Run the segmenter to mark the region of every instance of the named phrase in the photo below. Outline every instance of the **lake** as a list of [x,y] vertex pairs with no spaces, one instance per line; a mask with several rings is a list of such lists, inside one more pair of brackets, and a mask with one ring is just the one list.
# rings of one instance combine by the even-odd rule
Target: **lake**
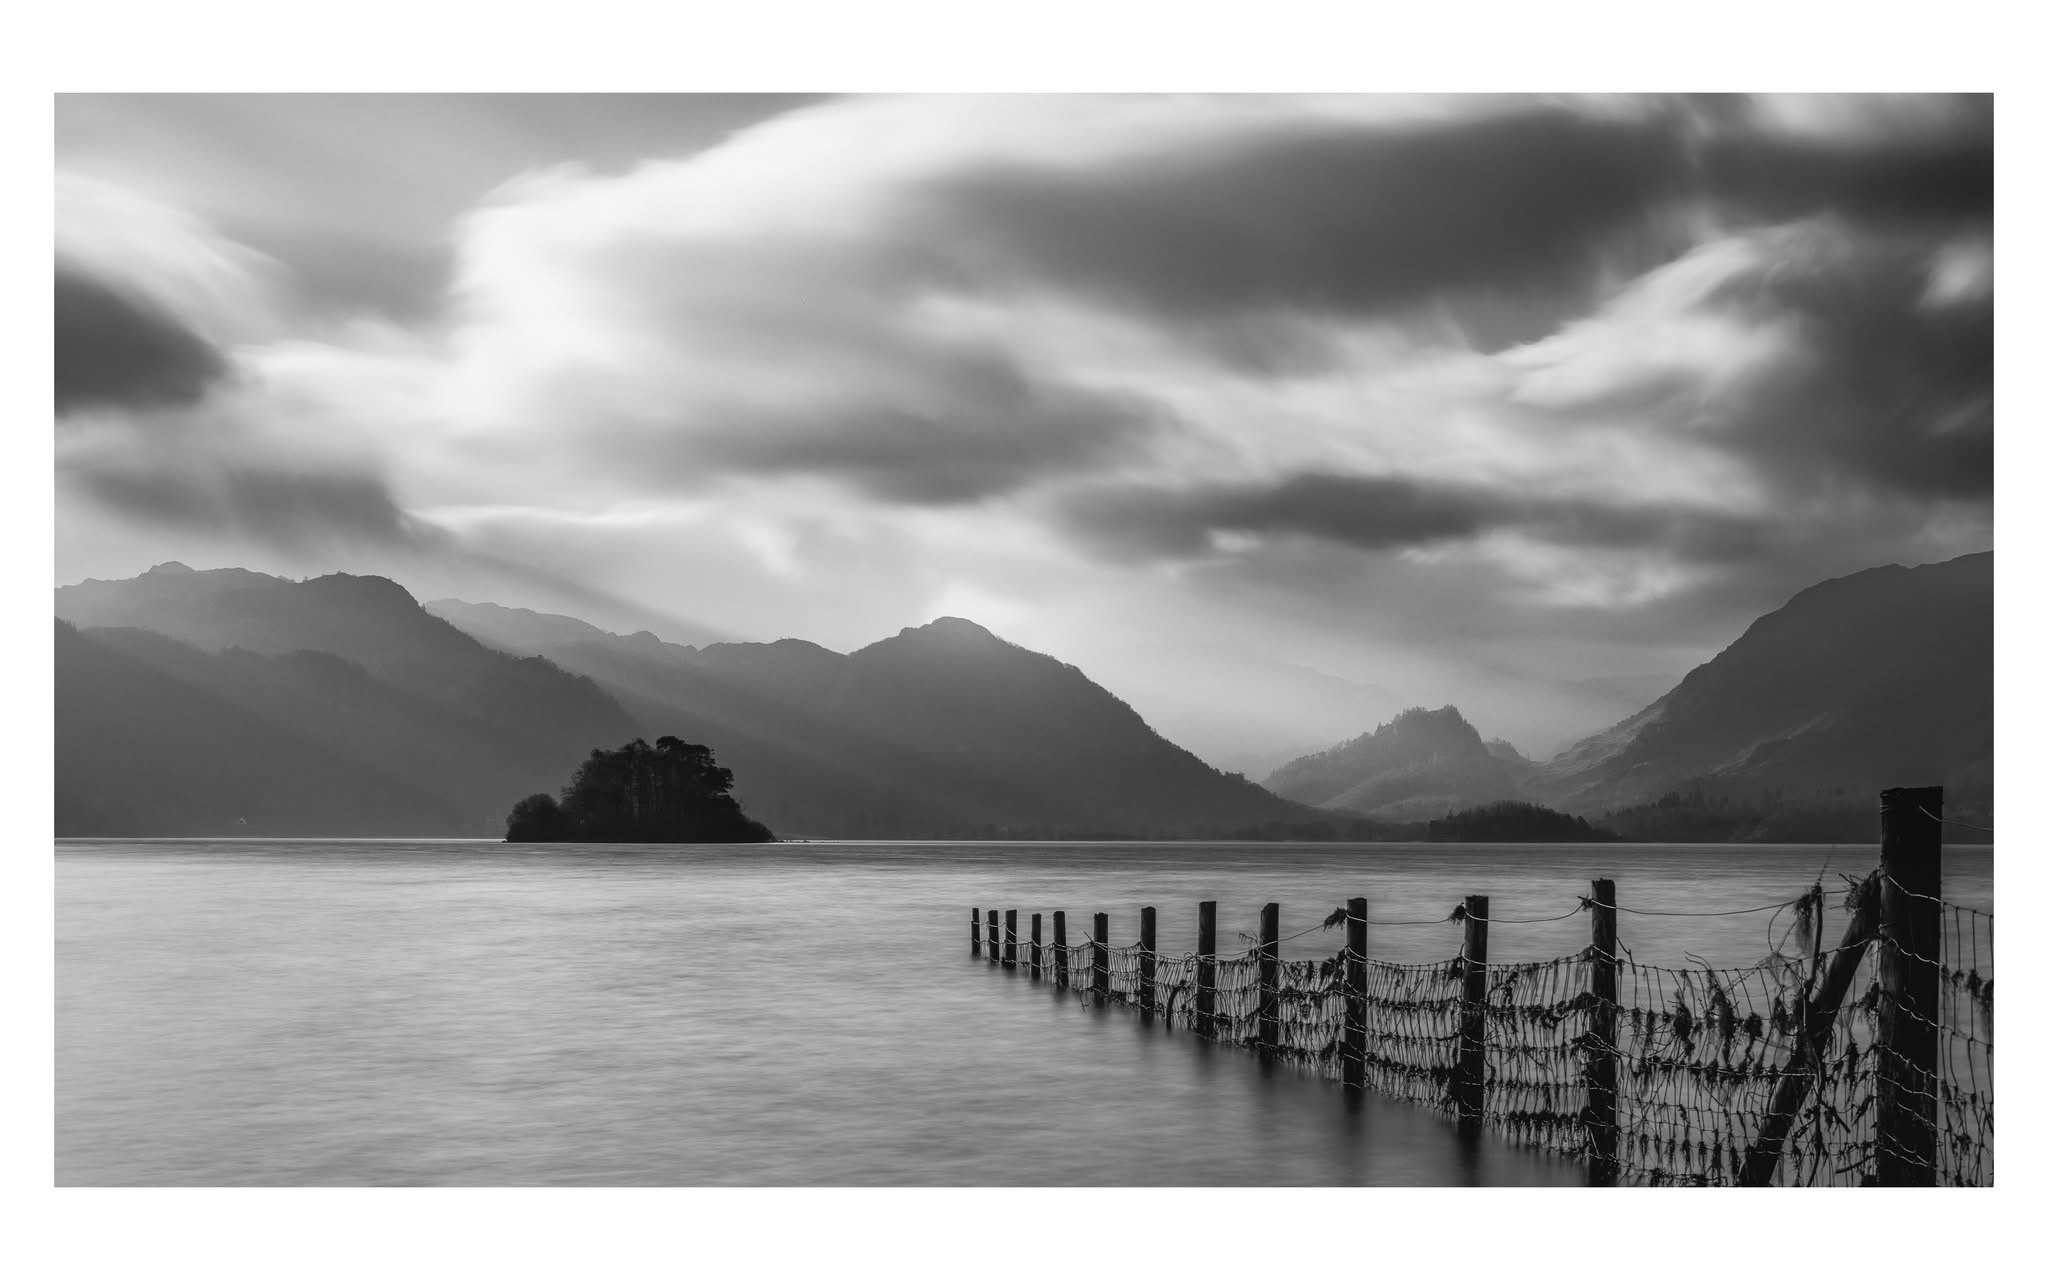
[[[1570,912],[1595,875],[1615,878],[1621,908],[1706,914],[1778,902],[1876,864],[1875,847],[1058,844],[806,844],[678,848],[518,847],[472,841],[59,841],[56,848],[56,1181],[62,1185],[1578,1185],[1582,1170],[1493,1140],[1461,1145],[1441,1118],[1394,1101],[1347,1096],[1335,1084],[1078,999],[969,955],[968,908],[1008,908],[1066,912],[1077,940],[1095,911],[1110,912],[1112,944],[1136,941],[1139,907],[1157,906],[1162,951],[1192,950],[1198,900],[1219,901],[1219,950],[1243,950],[1266,901],[1280,902],[1282,935],[1308,929],[1354,894],[1370,898],[1374,956],[1416,963],[1455,955],[1459,929],[1441,921],[1465,893],[1490,894],[1492,960],[1543,959],[1586,946],[1587,916],[1516,925]],[[1761,914],[1620,917],[1621,940],[1640,962],[1738,964],[1761,958],[1787,923]],[[1944,896],[1990,909],[1991,850],[1949,848]],[[1291,939],[1284,955],[1329,956],[1342,929]]]

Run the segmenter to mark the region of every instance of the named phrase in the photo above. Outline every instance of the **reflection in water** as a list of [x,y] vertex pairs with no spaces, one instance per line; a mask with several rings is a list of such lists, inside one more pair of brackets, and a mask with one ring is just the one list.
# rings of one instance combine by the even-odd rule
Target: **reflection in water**
[[[1138,904],[1158,905],[1162,949],[1191,948],[1197,900],[1218,899],[1225,950],[1269,899],[1283,903],[1283,934],[1305,927],[1349,895],[1370,894],[1377,920],[1437,919],[1465,892],[1491,891],[1501,915],[1547,916],[1569,907],[1592,875],[1614,875],[1625,906],[1707,910],[1792,897],[1822,869],[1864,871],[1874,850],[1320,846],[784,846],[744,849],[514,849],[482,843],[180,842],[58,845],[57,1176],[63,1184],[376,1184],[1423,1185],[1578,1183],[1579,1169],[1483,1139],[1460,1143],[1443,1119],[1151,1024],[969,957],[964,936],[969,905],[1110,913],[1113,942],[1134,935]],[[1631,917],[1622,928],[1637,957],[1752,959],[1767,946],[1761,917],[1700,921]],[[1556,955],[1585,945],[1581,920],[1494,932],[1496,960]],[[1386,927],[1373,933],[1374,954],[1397,960],[1442,958],[1457,946],[1453,926]],[[1990,906],[1989,853],[1949,851],[1949,897]],[[1284,948],[1290,956],[1330,954],[1337,935],[1313,933]]]

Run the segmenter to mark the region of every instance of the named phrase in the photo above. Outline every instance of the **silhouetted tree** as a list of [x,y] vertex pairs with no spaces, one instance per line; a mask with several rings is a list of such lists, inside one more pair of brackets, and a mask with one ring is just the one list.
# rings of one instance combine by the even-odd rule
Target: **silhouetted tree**
[[571,838],[566,820],[554,797],[543,793],[536,793],[516,802],[508,818],[506,841],[522,843],[556,842]]
[[730,793],[734,780],[731,771],[717,765],[710,748],[665,735],[652,746],[638,738],[614,750],[594,749],[563,790],[559,805],[546,796],[532,796],[515,806],[508,820],[507,840],[518,842],[708,843],[769,841],[775,838],[765,826],[747,817]]

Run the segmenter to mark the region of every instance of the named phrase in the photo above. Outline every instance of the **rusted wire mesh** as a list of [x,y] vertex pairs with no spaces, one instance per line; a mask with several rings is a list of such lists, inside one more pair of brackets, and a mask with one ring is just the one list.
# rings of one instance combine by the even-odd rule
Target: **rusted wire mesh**
[[[1769,955],[1748,967],[1640,965],[1624,950],[1614,958],[1615,1179],[1630,1185],[1730,1185],[1767,1166],[1772,1185],[1859,1185],[1872,1181],[1880,1138],[1875,1117],[1882,1013],[1889,1002],[1876,960],[1885,938],[1832,949],[1820,947],[1828,893],[1817,886],[1799,899],[1772,906]],[[1145,1007],[1169,1029],[1200,1031],[1201,974],[1214,973],[1208,1035],[1335,1080],[1345,1075],[1348,1027],[1359,1029],[1356,1076],[1369,1090],[1448,1114],[1468,1011],[1464,954],[1433,964],[1395,964],[1364,958],[1360,990],[1348,982],[1346,949],[1318,959],[1264,957],[1258,948],[1206,958],[1084,941],[1066,948],[1069,985],[1085,1001]],[[1483,971],[1484,1127],[1510,1141],[1585,1160],[1593,1157],[1589,1075],[1603,1049],[1594,980],[1597,957],[1591,949],[1535,962],[1487,964]],[[1938,1078],[1931,1102],[1939,1127],[1935,1180],[1942,1185],[1989,1185],[1992,1147],[1991,914],[1943,902]],[[1838,1017],[1818,1019],[1811,1043],[1802,1044],[1824,976],[1839,956],[1859,963]],[[1106,990],[1094,988],[1098,957],[1106,967]],[[1273,967],[1272,987],[1261,986],[1262,959]],[[1870,886],[1852,883],[1845,910]],[[1784,1113],[1772,1142],[1770,1114],[1782,1106]],[[1044,976],[1054,972],[1053,948],[1046,947]]]

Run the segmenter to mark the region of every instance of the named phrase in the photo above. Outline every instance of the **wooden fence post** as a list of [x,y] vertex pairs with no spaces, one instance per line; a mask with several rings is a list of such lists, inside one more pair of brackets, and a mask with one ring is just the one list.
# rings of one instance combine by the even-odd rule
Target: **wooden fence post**
[[1367,953],[1368,900],[1359,896],[1347,902],[1344,979],[1345,985],[1345,1009],[1343,1083],[1348,1088],[1364,1088],[1364,1078],[1368,984]]
[[1009,909],[1004,912],[1004,942],[1002,960],[1003,967],[1015,969],[1016,965],[1017,935],[1017,912],[1013,909]]
[[1031,919],[1031,936],[1029,958],[1029,974],[1034,981],[1042,978],[1042,913],[1033,913]]
[[1876,1102],[1876,1183],[1881,1186],[1934,1186],[1937,1181],[1939,1122],[1936,1097],[1940,1086],[1938,1027],[1942,941],[1942,787],[1887,789],[1880,794],[1881,880],[1878,958],[1883,998],[1878,1006]]
[[1475,1134],[1483,1123],[1485,1072],[1485,1005],[1487,994],[1487,934],[1489,899],[1486,895],[1470,895],[1464,901],[1463,982],[1459,1050],[1452,1080],[1452,1095],[1461,1134]]
[[998,935],[998,909],[991,907],[985,915],[987,939],[987,958],[990,964],[998,964],[1000,959]]
[[1618,937],[1615,886],[1611,879],[1592,880],[1592,959],[1589,1049],[1587,1072],[1588,1114],[1587,1123],[1591,1152],[1591,1185],[1614,1186],[1618,1179],[1617,1146],[1618,1124]]
[[1106,1001],[1110,993],[1110,975],[1108,945],[1108,917],[1106,913],[1095,913],[1093,923],[1092,985],[1095,996]]
[[1768,1186],[1795,1118],[1814,1079],[1841,1004],[1867,945],[1875,933],[1878,917],[1878,894],[1868,881],[1851,905],[1851,915],[1817,991],[1808,1003],[1793,1054],[1768,1105],[1758,1137],[1744,1157],[1736,1178],[1739,1186]]
[[1216,972],[1215,949],[1216,901],[1204,901],[1199,904],[1195,1006],[1195,1032],[1200,1037],[1215,1038],[1215,994]]
[[1141,1017],[1146,1020],[1153,1018],[1156,1012],[1156,908],[1147,905],[1141,909],[1138,999]]
[[1279,904],[1269,903],[1262,908],[1260,923],[1258,1009],[1258,1045],[1262,1053],[1269,1054],[1278,1048],[1279,1040],[1278,977],[1278,936]]
[[1053,948],[1055,981],[1058,987],[1063,990],[1069,986],[1069,950],[1067,941],[1065,911],[1055,911],[1053,918],[1054,936]]
[[977,957],[980,953],[980,908],[971,908],[970,931],[970,954]]

